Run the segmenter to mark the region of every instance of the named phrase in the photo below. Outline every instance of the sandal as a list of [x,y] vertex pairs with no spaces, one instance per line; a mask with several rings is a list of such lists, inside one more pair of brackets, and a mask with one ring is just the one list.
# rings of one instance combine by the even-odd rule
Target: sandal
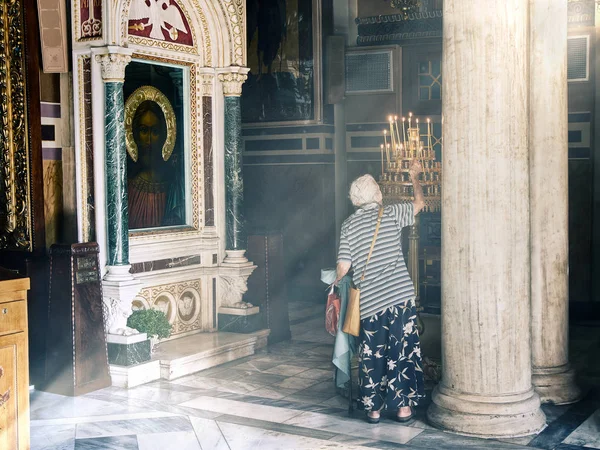
[[411,406],[410,409],[411,412],[410,415],[403,417],[398,416],[398,414],[395,415],[395,419],[397,422],[404,423],[411,421],[414,417],[415,413],[414,414],[414,410]]

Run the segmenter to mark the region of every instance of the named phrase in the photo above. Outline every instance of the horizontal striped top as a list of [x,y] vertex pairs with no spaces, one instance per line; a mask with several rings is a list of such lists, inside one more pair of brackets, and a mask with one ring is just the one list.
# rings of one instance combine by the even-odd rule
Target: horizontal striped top
[[409,275],[403,256],[401,245],[401,231],[403,227],[413,225],[414,221],[414,210],[413,203],[402,203],[385,206],[376,242],[362,284],[360,281],[375,231],[379,211],[378,204],[373,203],[359,209],[344,222],[341,229],[340,245],[338,255],[338,262],[350,262],[354,270],[353,277],[354,284],[361,290],[360,303],[361,319],[369,317],[394,305],[405,302],[415,296],[414,287]]

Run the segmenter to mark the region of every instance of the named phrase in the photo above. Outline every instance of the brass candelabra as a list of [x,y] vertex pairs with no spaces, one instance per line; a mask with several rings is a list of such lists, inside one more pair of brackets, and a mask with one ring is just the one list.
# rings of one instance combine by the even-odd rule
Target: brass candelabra
[[[428,117],[425,124],[421,123],[409,113],[408,118],[402,117],[400,124],[397,116],[389,116],[389,130],[384,130],[384,142],[381,146],[381,174],[379,182],[384,199],[388,203],[414,201],[414,193],[409,171],[410,166],[415,159],[421,162],[423,170],[419,178],[423,191],[425,202],[424,210],[430,212],[439,211],[441,207],[441,180],[442,170],[440,161],[436,161],[432,141],[432,123]],[[421,134],[421,125],[426,125],[426,134]]]
[[[381,147],[381,174],[379,182],[385,204],[405,202],[412,202],[414,198],[414,192],[409,170],[414,160],[420,161],[423,170],[419,177],[423,192],[425,203],[424,210],[431,212],[441,211],[441,183],[442,171],[441,162],[436,160],[432,143],[433,137],[431,120],[427,118],[425,124],[419,122],[410,112],[408,118],[402,117],[399,123],[397,116],[389,116],[389,131],[384,129],[384,141]],[[420,222],[418,214],[409,232],[408,269],[415,287],[417,312],[422,311],[420,300],[419,261],[419,230]],[[417,320],[417,326],[422,335],[425,331],[423,321],[418,313]],[[421,130],[423,124],[426,128],[426,133],[422,135]]]

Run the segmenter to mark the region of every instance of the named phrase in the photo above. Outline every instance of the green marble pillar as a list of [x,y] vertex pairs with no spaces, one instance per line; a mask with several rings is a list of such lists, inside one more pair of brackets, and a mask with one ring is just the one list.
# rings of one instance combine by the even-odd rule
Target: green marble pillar
[[105,82],[105,144],[107,227],[108,249],[108,266],[129,265],[128,218],[128,202],[126,160],[127,155],[126,150],[124,119],[124,105],[123,82]]
[[226,250],[239,250],[246,249],[246,236],[244,230],[244,221],[242,213],[243,198],[242,149],[241,120],[241,104],[239,96],[225,96],[225,172],[226,194]]

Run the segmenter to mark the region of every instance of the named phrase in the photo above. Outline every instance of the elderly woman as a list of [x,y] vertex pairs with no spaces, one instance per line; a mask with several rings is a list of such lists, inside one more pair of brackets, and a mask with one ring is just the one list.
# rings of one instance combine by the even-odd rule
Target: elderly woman
[[[404,261],[401,245],[401,228],[414,224],[414,218],[424,206],[423,192],[418,178],[422,168],[416,160],[410,167],[410,175],[414,190],[414,202],[382,206],[382,194],[376,181],[368,174],[355,180],[350,187],[350,198],[357,210],[342,224],[337,266],[337,282],[353,267],[353,283],[361,290],[360,305],[361,329],[359,339],[359,381],[360,399],[366,412],[368,423],[379,423],[380,411],[385,407],[391,411],[396,411],[395,418],[400,422],[407,422],[413,418],[413,408],[423,396],[423,377],[419,338],[416,324],[415,291]],[[380,224],[372,254],[361,282],[370,247],[374,236],[378,220]]]

